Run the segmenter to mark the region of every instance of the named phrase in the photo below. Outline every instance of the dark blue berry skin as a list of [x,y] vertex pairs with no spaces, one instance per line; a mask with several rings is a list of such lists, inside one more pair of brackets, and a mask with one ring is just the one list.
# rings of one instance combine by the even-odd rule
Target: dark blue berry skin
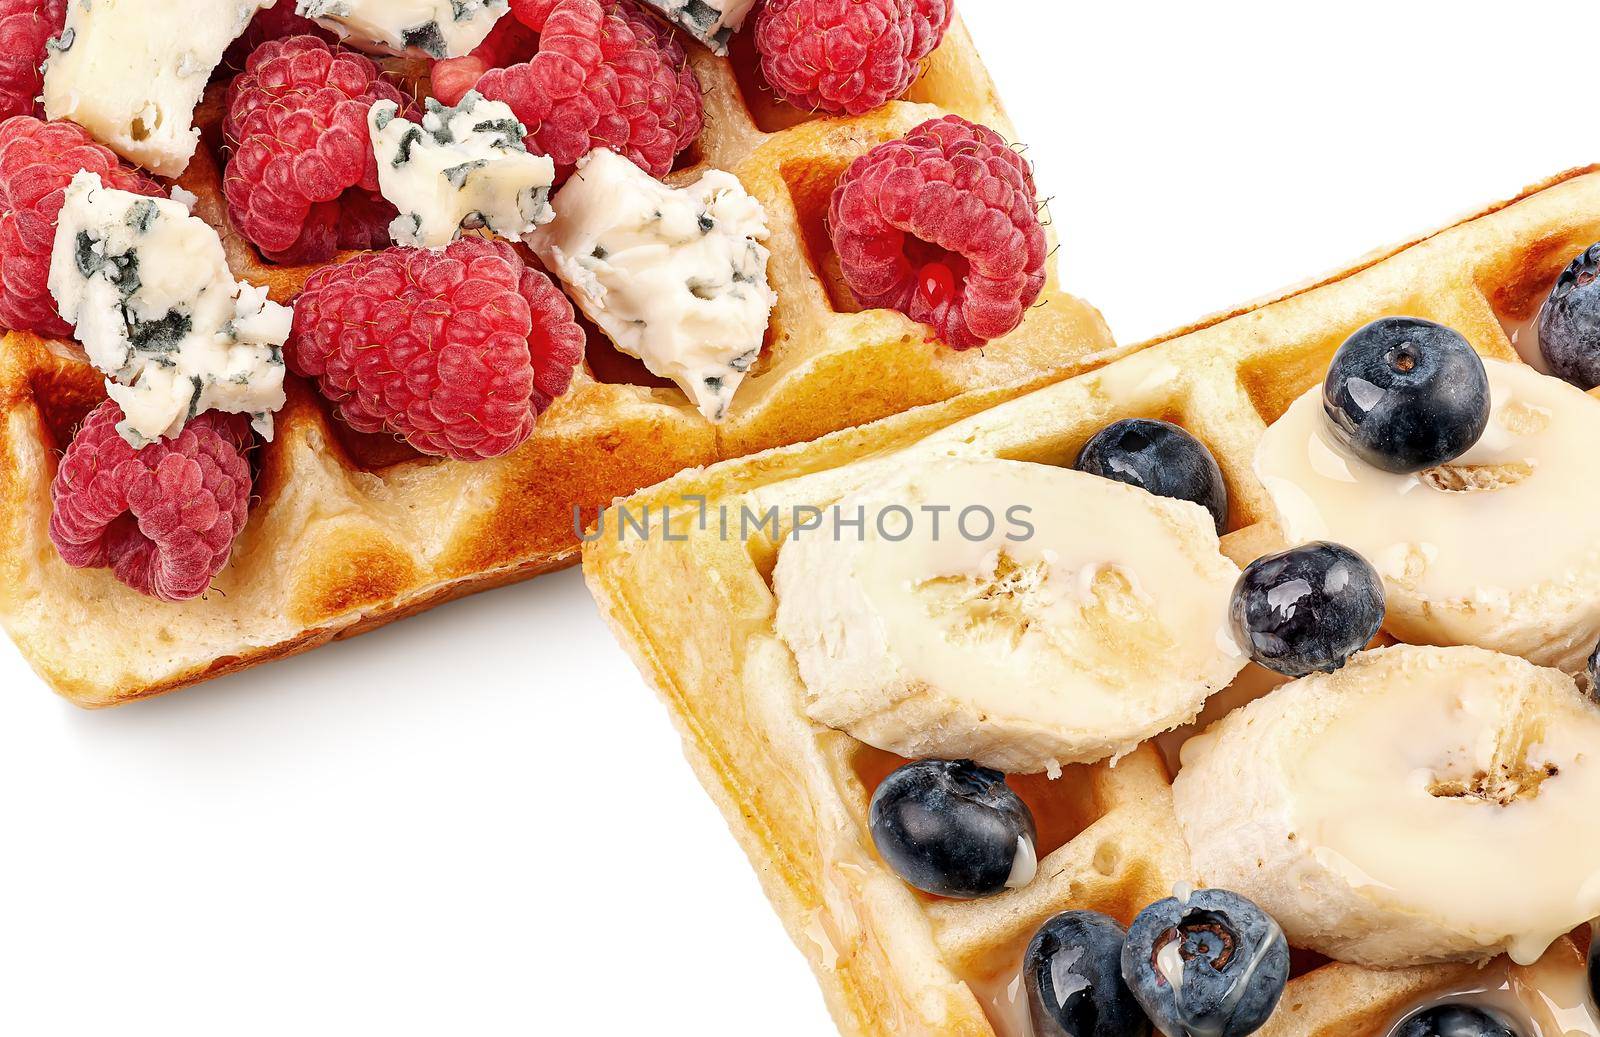
[[1281,930],[1272,919],[1246,898],[1225,890],[1210,889],[1193,892],[1185,902],[1172,897],[1147,907],[1131,925],[1122,955],[1123,978],[1152,1023],[1166,1035],[1205,1034],[1209,1037],[1247,1037],[1267,1021],[1284,992],[1289,972],[1289,948]]
[[1235,640],[1256,663],[1291,678],[1339,669],[1379,631],[1385,614],[1384,590],[1378,573],[1362,556],[1342,545],[1328,542],[1313,542],[1281,553],[1265,556],[1249,564],[1235,585],[1230,604],[1230,620]]
[[[1588,686],[1586,690],[1590,698],[1600,702],[1600,643],[1597,643],[1596,648],[1591,653],[1587,660],[1586,673],[1588,680]],[[1600,939],[1596,939],[1595,944],[1600,944]],[[1600,1004],[1599,999],[1596,1004]]]
[[1121,959],[1126,931],[1111,918],[1093,911],[1066,911],[1051,918],[1035,933],[1024,956],[1023,973],[1034,1037],[1146,1037],[1151,1025],[1121,976]]
[[1025,838],[1030,848],[1036,843],[1036,829],[1030,810],[1005,783],[1005,774],[965,761],[920,760],[903,765],[885,778],[872,796],[869,812],[870,829],[879,854],[907,883],[929,894],[971,900],[1004,891],[1018,851],[1018,837]]
[[1538,328],[1541,353],[1553,373],[1587,391],[1600,384],[1600,279],[1600,244],[1595,244],[1576,257],[1560,276],[1541,309]]
[[1446,1004],[1422,1010],[1406,1018],[1393,1032],[1393,1037],[1520,1037],[1517,1032],[1498,1016],[1482,1009],[1468,1005]]
[[1361,459],[1382,470],[1399,473],[1419,472],[1456,459],[1478,441],[1487,425],[1490,410],[1489,385],[1483,363],[1464,338],[1454,330],[1429,321],[1406,317],[1385,317],[1354,333],[1335,354],[1324,384],[1323,408],[1336,437]]
[[1587,956],[1587,979],[1593,1005],[1600,1006],[1600,934],[1591,933],[1591,940]]
[[1167,422],[1145,419],[1123,419],[1101,430],[1085,445],[1073,466],[1080,471],[1140,487],[1156,495],[1190,501],[1209,510],[1219,535],[1225,530],[1228,508],[1228,496],[1221,469],[1206,446],[1180,427]]

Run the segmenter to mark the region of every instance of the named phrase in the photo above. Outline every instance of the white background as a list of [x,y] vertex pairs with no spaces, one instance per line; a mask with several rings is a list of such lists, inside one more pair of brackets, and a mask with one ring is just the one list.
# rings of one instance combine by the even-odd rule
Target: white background
[[[357,640],[138,706],[87,714],[54,699],[0,638],[0,1034],[583,1033],[819,1034],[832,1031],[808,970],[770,912],[745,861],[683,761],[663,711],[603,628],[575,572],[459,603]],[[1573,165],[1600,159],[1592,77],[1600,17],[1594,4],[1180,4],[966,0],[963,8],[1054,203],[1069,287],[1102,307],[1120,339],[1135,340],[1340,264]]]

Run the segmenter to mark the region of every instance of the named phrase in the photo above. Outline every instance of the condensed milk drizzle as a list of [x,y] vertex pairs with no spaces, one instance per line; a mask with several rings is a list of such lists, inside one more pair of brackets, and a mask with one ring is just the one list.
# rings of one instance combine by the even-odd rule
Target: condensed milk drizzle
[[[1584,956],[1570,940],[1562,939],[1534,966],[1518,966],[1503,958],[1486,965],[1480,973],[1467,982],[1443,988],[1404,1007],[1379,1028],[1352,1037],[1395,1037],[1402,1022],[1421,1010],[1452,1004],[1473,1006],[1496,1014],[1520,1037],[1600,1037],[1600,1014],[1589,998]],[[999,1037],[1035,1037],[1020,970],[1011,970],[985,980],[969,980],[969,984]],[[1192,1028],[1188,1034],[1174,1037],[1208,1037],[1209,1031]]]
[[[1168,1037],[1221,1037],[1225,1024],[1250,988],[1252,981],[1268,954],[1282,938],[1282,930],[1269,917],[1270,927],[1267,937],[1259,942],[1242,972],[1235,977],[1212,1019],[1195,1018],[1184,1011],[1185,1003],[1181,996],[1184,983],[1184,959],[1180,951],[1182,936],[1176,935],[1156,951],[1156,967],[1173,991],[1184,1033]],[[1182,887],[1174,893],[1185,904],[1192,893],[1192,887]]]
[[1507,319],[1502,319],[1502,326],[1511,344],[1523,361],[1542,373],[1549,374],[1549,367],[1545,361],[1540,347],[1538,330],[1540,311],[1536,310],[1532,316],[1524,320],[1518,321]]
[[[1032,1023],[1020,965],[1022,954],[1018,951],[1019,967],[982,979],[968,978],[968,985],[978,1000],[998,1037],[1036,1037]],[[1268,937],[1259,943],[1246,966],[1229,989],[1218,1015],[1219,1020],[1227,1019],[1249,988],[1253,978],[1282,933],[1273,921]],[[1182,937],[1177,934],[1156,951],[1155,966],[1176,993],[1182,991],[1184,959],[1181,952]],[[1185,1018],[1183,1022],[1184,1033],[1168,1037],[1220,1037],[1221,1022]],[[1173,889],[1173,896],[1185,906],[1196,890],[1192,884],[1180,883]]]
[[1405,1020],[1421,1010],[1452,1004],[1475,1007],[1490,1012],[1509,1025],[1517,1037],[1600,1037],[1600,1014],[1590,998],[1584,956],[1569,939],[1562,939],[1534,966],[1518,966],[1502,958],[1484,967],[1482,973],[1465,984],[1439,991],[1407,1007],[1372,1037],[1393,1037]]

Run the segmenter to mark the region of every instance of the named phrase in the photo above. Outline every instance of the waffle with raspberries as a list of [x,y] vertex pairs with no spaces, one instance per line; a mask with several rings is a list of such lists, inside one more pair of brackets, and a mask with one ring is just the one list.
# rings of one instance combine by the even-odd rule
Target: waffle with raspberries
[[[1172,789],[1181,741],[1286,681],[1253,662],[1211,700],[1194,725],[1141,743],[1118,760],[1066,766],[1059,775],[1012,772],[1004,778],[1032,814],[1037,865],[1026,882],[964,900],[925,893],[887,863],[870,804],[887,777],[908,761],[817,719],[810,707],[819,695],[780,624],[782,554],[805,542],[798,530],[842,499],[953,458],[1071,468],[1092,436],[1121,419],[1159,419],[1182,427],[1216,456],[1231,504],[1217,524],[1222,553],[1240,566],[1286,546],[1268,489],[1254,469],[1257,444],[1294,401],[1321,384],[1331,358],[1350,333],[1379,318],[1405,313],[1454,328],[1480,354],[1515,366],[1552,286],[1586,284],[1600,230],[1600,166],[1568,173],[1486,213],[1267,303],[1245,306],[1150,344],[1102,369],[1057,382],[932,433],[915,413],[891,418],[806,445],[683,474],[617,505],[634,514],[672,515],[674,524],[642,538],[618,527],[584,547],[585,577],[615,633],[670,709],[695,769],[744,848],[794,942],[810,962],[841,1032],[861,1037],[913,1033],[1008,1037],[1030,1033],[1030,977],[1018,974],[1031,936],[1058,911],[1098,911],[1127,926],[1144,908],[1199,880],[1177,820]],[[1294,947],[1287,986],[1259,1037],[1425,1032],[1393,1029],[1412,1009],[1506,982],[1568,1008],[1582,998],[1585,925],[1577,943],[1563,935],[1536,966],[1445,964],[1383,970],[1340,963]],[[1055,988],[1062,1003],[1088,983],[1070,960],[1045,959],[1064,968]],[[743,541],[698,518],[707,515],[756,515]],[[835,634],[842,657],[873,619],[889,615],[888,607]],[[1078,997],[1076,1019],[1094,1018],[1096,1001]],[[868,727],[894,711],[873,701]],[[1549,973],[1576,977],[1569,986],[1547,986]],[[930,806],[916,816],[935,827],[939,813]],[[933,691],[908,683],[907,702]],[[845,580],[838,569],[816,582]]]
[[[1051,269],[1048,218],[991,82],[962,23],[944,0],[897,0],[880,6],[882,44],[859,52],[862,74],[808,83],[768,48],[801,45],[786,18],[829,18],[814,2],[758,7],[720,56],[631,0],[520,0],[467,57],[367,56],[284,2],[264,10],[229,50],[193,115],[200,146],[176,182],[144,173],[65,123],[46,122],[37,65],[14,63],[0,80],[0,208],[0,421],[0,618],[35,670],[60,694],[91,708],[147,697],[351,636],[455,598],[565,567],[578,559],[581,526],[613,500],[682,471],[913,411],[899,428],[927,431],[1026,390],[1098,367],[1122,354],[1095,309],[1062,292]],[[558,193],[587,147],[609,147],[672,187],[692,184],[710,168],[731,172],[765,211],[773,307],[759,354],[740,360],[743,383],[716,422],[680,387],[616,347],[526,246],[466,237],[431,253],[396,248],[365,122],[378,101],[416,122],[431,100],[456,104],[471,92],[510,104],[527,129],[527,151],[552,158]],[[248,519],[225,552],[212,542],[231,530],[236,488],[210,460],[196,483],[160,482],[156,455],[117,477],[179,496],[138,508],[85,445],[69,470],[62,465],[76,437],[136,423],[133,414],[107,415],[104,374],[86,364],[46,285],[60,195],[63,151],[112,187],[166,197],[174,185],[193,195],[192,211],[219,234],[232,275],[296,310],[273,438],[249,437],[241,452],[252,472]],[[19,46],[72,54],[60,38],[64,4],[0,2],[0,29]],[[844,180],[865,185],[848,214],[829,209]],[[175,438],[147,449],[184,453],[199,473],[195,443]]]

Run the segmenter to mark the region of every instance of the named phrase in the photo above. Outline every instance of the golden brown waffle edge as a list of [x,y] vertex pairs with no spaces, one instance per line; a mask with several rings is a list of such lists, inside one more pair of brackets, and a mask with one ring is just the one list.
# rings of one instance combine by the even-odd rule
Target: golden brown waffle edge
[[[1015,136],[964,26],[957,21],[906,100],[855,119],[820,119],[785,107],[761,86],[746,32],[726,61],[691,43],[690,57],[704,89],[707,128],[672,179],[693,178],[707,165],[731,169],[765,205],[772,230],[770,279],[779,297],[761,358],[722,425],[708,423],[675,387],[666,386],[592,333],[587,361],[526,444],[506,457],[472,464],[421,458],[398,441],[348,431],[307,385],[292,379],[275,442],[256,451],[256,502],[233,559],[204,598],[181,604],[157,603],[122,586],[107,571],[69,569],[48,541],[49,480],[78,420],[103,397],[99,376],[75,359],[72,344],[10,333],[0,349],[0,619],[37,672],[57,691],[83,706],[103,706],[145,697],[359,633],[460,596],[543,573],[575,562],[579,545],[574,518],[685,469],[854,426],[927,404],[940,405],[914,422],[930,429],[1032,386],[1094,367],[1120,354],[1097,311],[1061,291],[1054,275],[1022,329],[982,350],[960,353],[927,341],[926,330],[891,311],[858,311],[839,276],[824,224],[830,187],[849,160],[927,119],[951,111]],[[205,143],[180,183],[198,197],[196,212],[219,230],[234,273],[288,302],[315,268],[270,266],[228,224],[222,197],[221,89],[214,88],[197,115]]]
[[[1040,823],[1040,869],[1034,883],[981,902],[927,898],[904,884],[877,858],[865,822],[870,789],[896,760],[806,718],[794,659],[774,632],[771,572],[781,539],[761,530],[746,543],[697,526],[698,497],[714,512],[826,505],[923,457],[994,457],[1069,465],[1088,436],[1120,417],[1153,417],[1180,423],[1210,446],[1227,478],[1232,512],[1223,549],[1241,563],[1283,546],[1250,462],[1260,434],[1301,392],[1319,381],[1334,350],[1356,328],[1383,315],[1413,314],[1454,326],[1488,357],[1515,358],[1503,324],[1528,320],[1569,258],[1600,238],[1600,172],[1571,171],[1438,233],[1380,253],[1271,302],[1236,309],[1158,340],[1097,371],[1058,382],[922,437],[911,415],[677,477],[626,502],[635,513],[675,510],[674,540],[606,535],[585,547],[585,576],[614,632],[667,704],[694,767],[750,858],[791,936],[810,961],[840,1029],[847,1034],[994,1034],[979,994],[1015,964],[1028,937],[1051,913],[1091,907],[1128,922],[1136,911],[1190,877],[1187,853],[1172,817],[1168,768],[1149,743],[1116,765],[1069,768],[1061,779],[1011,778]],[[1469,974],[1470,965],[1382,972],[1303,960],[1264,1036],[1289,1037],[1375,1032],[1418,997]]]

